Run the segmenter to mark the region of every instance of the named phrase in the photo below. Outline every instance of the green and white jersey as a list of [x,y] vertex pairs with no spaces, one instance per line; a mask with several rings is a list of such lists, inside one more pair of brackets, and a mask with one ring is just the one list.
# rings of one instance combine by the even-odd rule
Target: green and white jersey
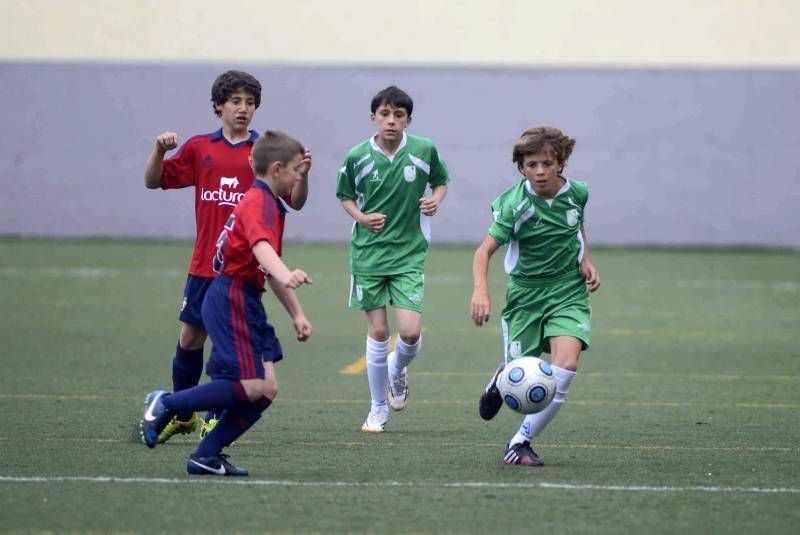
[[554,199],[546,200],[536,195],[528,180],[523,180],[507,190],[492,203],[493,221],[488,233],[501,245],[508,244],[505,260],[505,270],[515,281],[535,285],[546,284],[576,272],[583,255],[584,246],[580,228],[584,221],[584,210],[588,200],[587,183],[566,179],[565,183]]
[[431,139],[404,133],[401,143],[393,156],[387,156],[372,137],[351,149],[338,173],[336,195],[341,200],[353,200],[363,213],[381,213],[387,216],[383,230],[376,234],[354,222],[352,232],[350,254],[350,268],[354,275],[392,275],[413,271],[423,271],[430,235],[430,218],[421,214],[420,201],[429,185],[433,187],[446,184],[449,180],[447,166],[440,157]]

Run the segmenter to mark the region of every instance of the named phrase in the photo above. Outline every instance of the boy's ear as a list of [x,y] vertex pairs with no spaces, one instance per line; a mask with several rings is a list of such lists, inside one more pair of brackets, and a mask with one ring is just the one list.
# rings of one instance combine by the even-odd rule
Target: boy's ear
[[268,174],[273,175],[275,175],[279,173],[282,164],[281,162],[276,160],[276,161],[271,162],[268,167]]
[[410,125],[412,121],[412,117],[413,116],[409,115],[408,114],[407,125]]

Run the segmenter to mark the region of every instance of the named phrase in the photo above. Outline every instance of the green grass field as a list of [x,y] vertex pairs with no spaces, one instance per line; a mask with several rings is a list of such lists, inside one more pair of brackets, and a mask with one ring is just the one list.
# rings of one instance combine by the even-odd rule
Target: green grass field
[[410,404],[403,413],[393,413],[385,433],[376,435],[359,432],[369,404],[365,374],[352,371],[364,353],[365,322],[361,313],[345,308],[349,281],[345,245],[286,245],[289,266],[306,269],[316,282],[298,292],[315,330],[305,345],[293,340],[290,321],[271,295],[264,298],[288,357],[277,367],[281,394],[262,420],[229,450],[234,462],[251,470],[250,478],[189,478],[184,469],[197,437],[180,437],[151,451],[131,435],[147,391],[168,387],[180,299],[191,245],[183,242],[0,240],[0,336],[3,373],[0,378],[0,532],[255,532],[798,533],[800,512],[800,253],[780,251],[673,249],[597,249],[592,254],[604,283],[593,299],[593,348],[585,353],[565,407],[534,446],[547,464],[541,469],[502,466],[502,451],[521,419],[506,408],[490,423],[477,416],[477,396],[501,355],[497,317],[503,303],[502,257],[493,259],[492,282],[495,313],[490,326],[479,329],[470,323],[471,247],[436,247],[431,251],[426,278],[425,348],[410,370]]

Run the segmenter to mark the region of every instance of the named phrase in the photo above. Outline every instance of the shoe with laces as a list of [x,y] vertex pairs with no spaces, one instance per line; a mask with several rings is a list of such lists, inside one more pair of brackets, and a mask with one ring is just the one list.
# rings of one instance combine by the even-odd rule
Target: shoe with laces
[[404,367],[398,374],[391,374],[392,366],[391,362],[396,358],[395,352],[391,352],[388,357],[389,364],[388,399],[388,404],[391,409],[397,411],[403,410],[407,406],[409,392],[408,383],[408,374],[407,367]]
[[505,364],[501,363],[483,393],[481,394],[479,402],[479,413],[482,419],[489,421],[496,416],[502,406],[503,402],[500,392],[496,385],[499,374],[504,369]]
[[207,421],[201,420],[199,437],[202,441],[206,436],[206,435],[212,431],[217,424],[219,420],[216,418],[212,417]]
[[231,476],[249,476],[249,471],[232,465],[228,460],[229,456],[225,454],[220,454],[216,456],[202,457],[198,457],[192,453],[187,463],[187,473],[195,475],[208,475]]
[[162,401],[163,397],[169,393],[160,389],[149,393],[145,400],[145,409],[143,417],[139,425],[139,429],[141,440],[150,448],[154,448],[157,444],[159,435],[175,414],[166,408]]
[[158,436],[157,443],[162,444],[168,441],[173,436],[177,434],[189,434],[193,432],[197,429],[199,419],[194,412],[190,419],[185,421],[178,420],[177,415],[170,420]]
[[388,407],[373,407],[362,425],[361,431],[366,432],[378,433],[384,431],[384,425],[388,422],[389,416]]
[[543,462],[539,457],[532,449],[529,441],[524,441],[524,442],[513,444],[509,444],[505,453],[503,460],[504,464],[509,465],[522,465],[536,467],[544,466]]

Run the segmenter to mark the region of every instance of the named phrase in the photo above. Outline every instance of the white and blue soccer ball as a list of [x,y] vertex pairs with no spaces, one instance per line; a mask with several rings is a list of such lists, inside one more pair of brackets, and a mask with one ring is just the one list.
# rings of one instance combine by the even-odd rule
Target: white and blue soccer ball
[[556,391],[556,382],[554,373],[549,363],[536,357],[521,357],[512,360],[508,363],[498,376],[496,384],[506,405],[516,412],[524,414],[533,414],[541,411],[551,403]]

